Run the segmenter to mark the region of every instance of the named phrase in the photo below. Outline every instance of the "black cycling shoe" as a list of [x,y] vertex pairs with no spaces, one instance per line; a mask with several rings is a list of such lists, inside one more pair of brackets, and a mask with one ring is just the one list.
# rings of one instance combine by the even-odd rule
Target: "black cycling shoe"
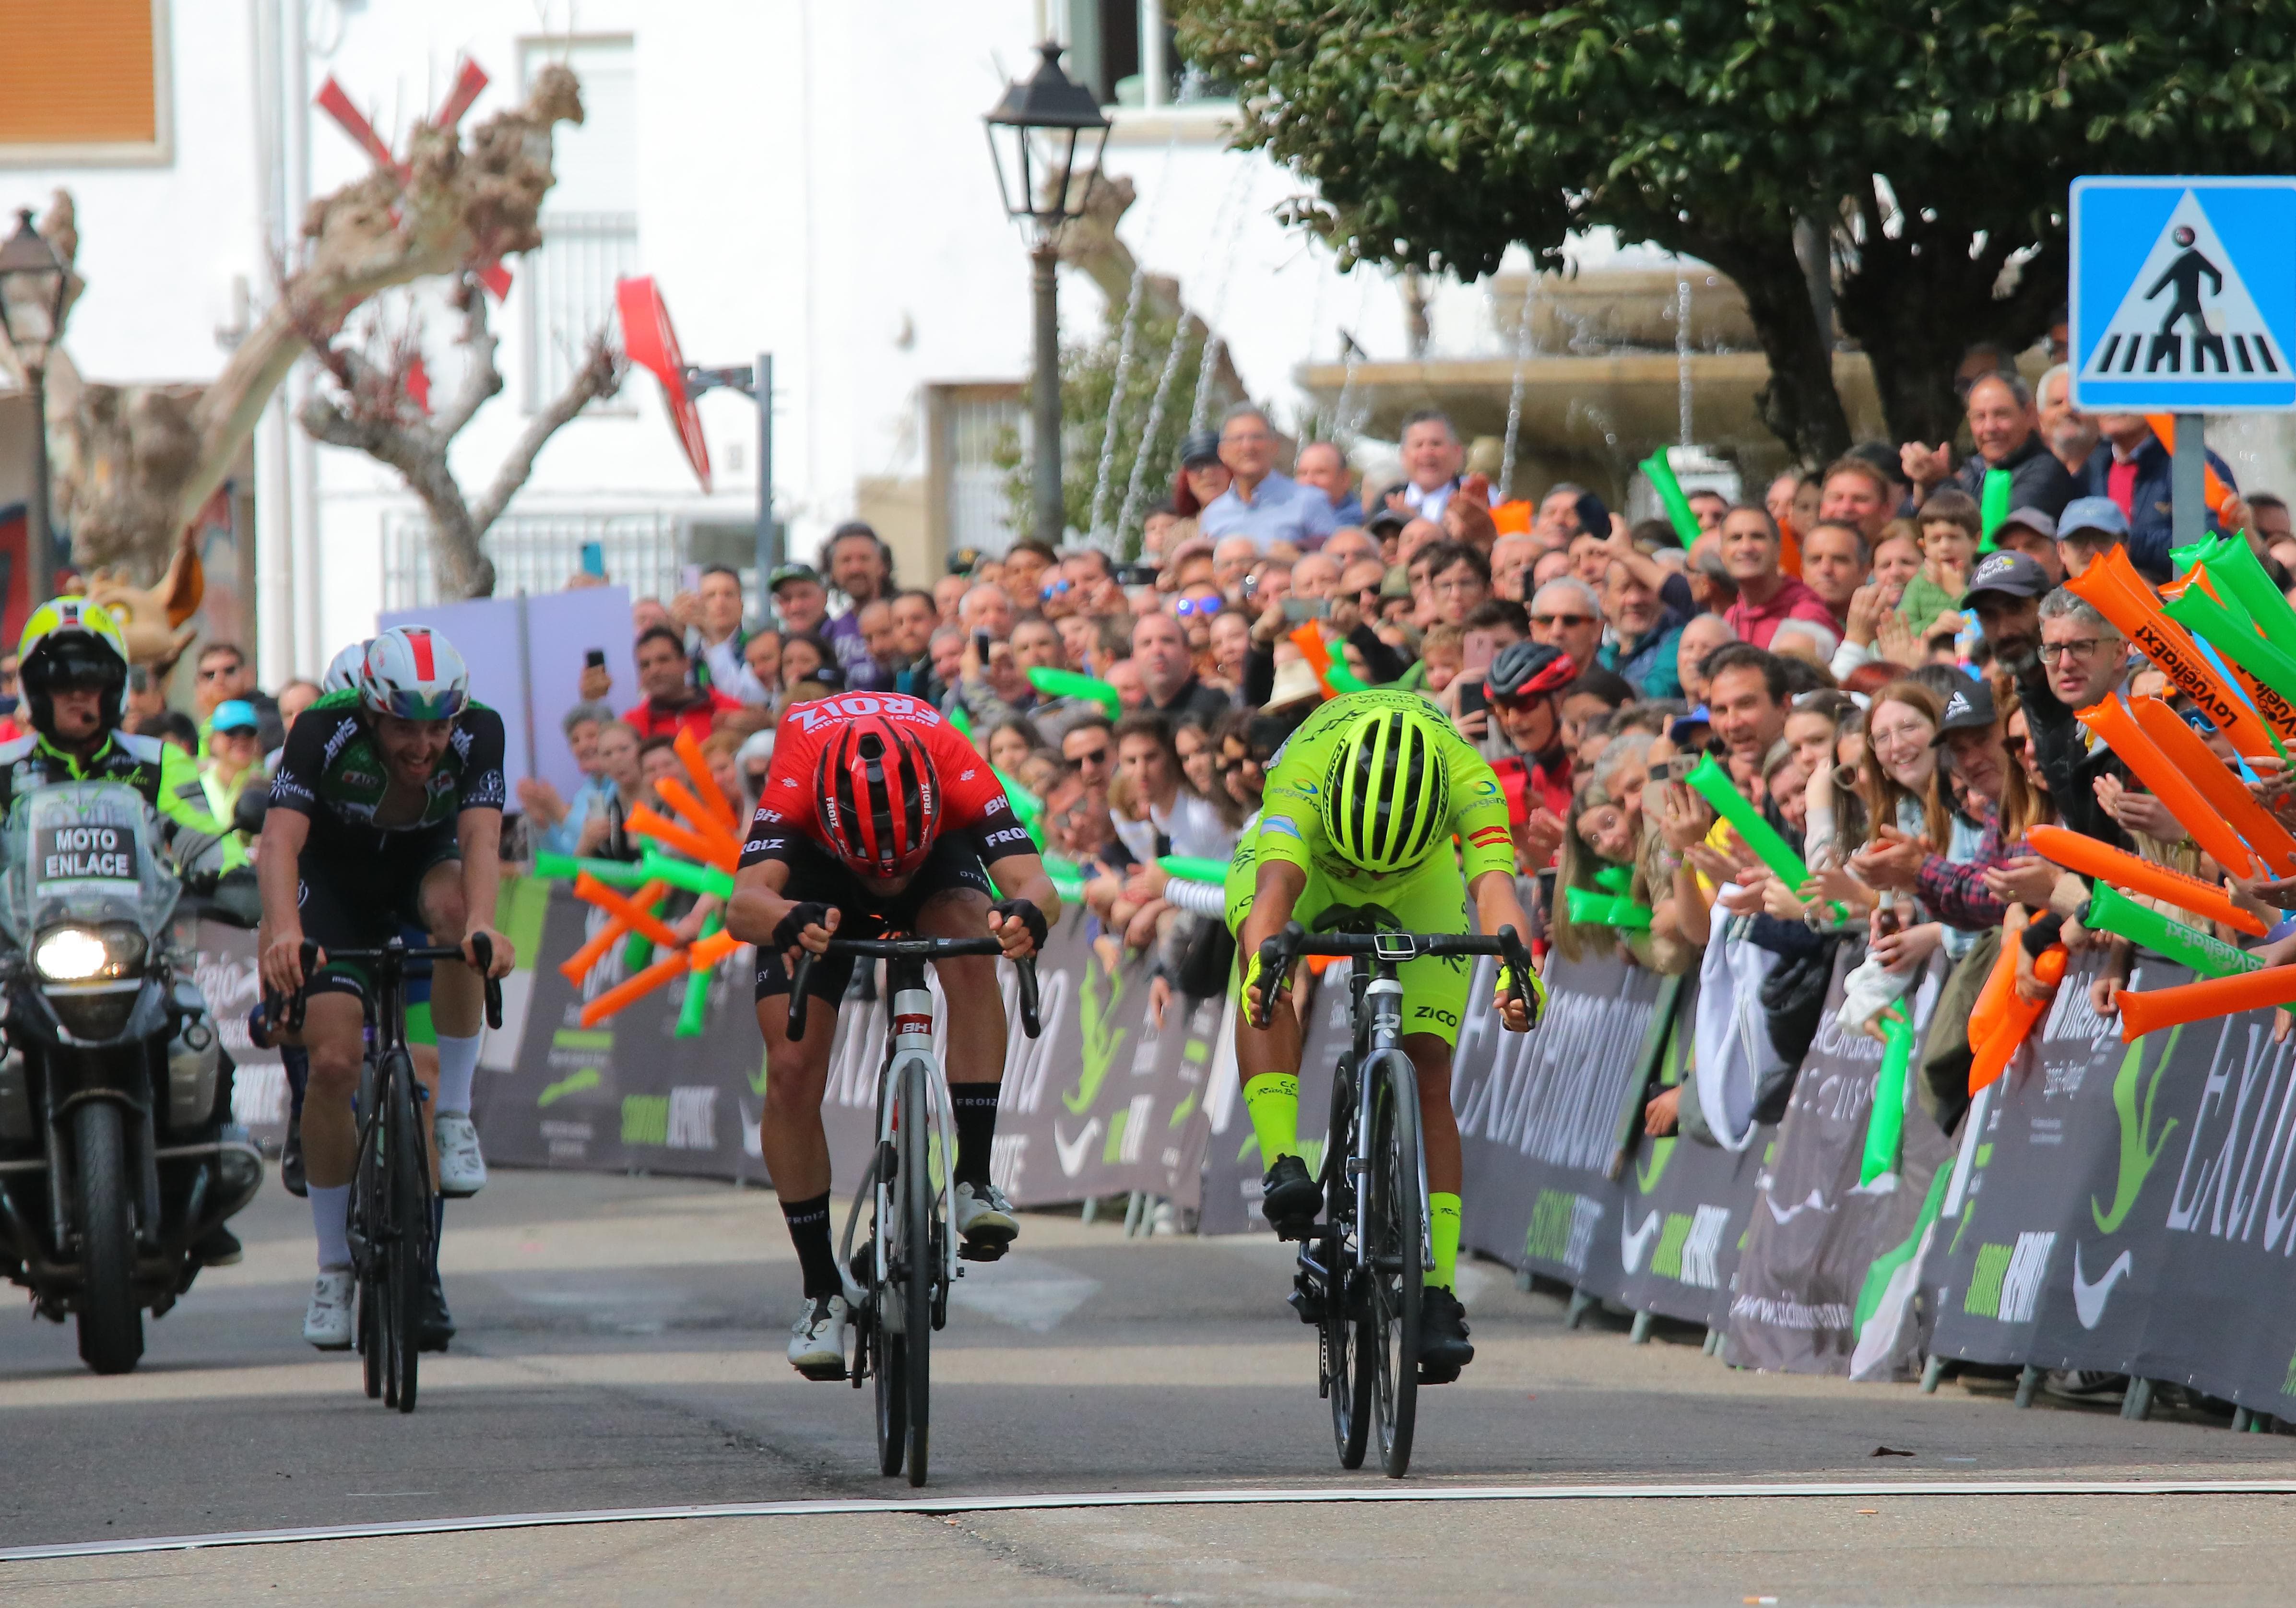
[[308,1198],[299,1117],[291,1117],[281,1153],[279,1170],[283,1186],[291,1194],[299,1197]]
[[1322,1202],[1322,1189],[1300,1156],[1286,1155],[1279,1157],[1263,1176],[1262,1215],[1283,1241],[1303,1241],[1309,1237]]
[[1463,1305],[1449,1289],[1430,1284],[1423,1288],[1419,1356],[1421,1382],[1433,1384],[1455,1382],[1464,1367],[1473,1360],[1474,1350],[1468,1338],[1468,1326]]
[[238,1263],[242,1258],[242,1243],[225,1225],[217,1224],[193,1243],[189,1251],[191,1259],[201,1266],[211,1267],[227,1266]]
[[442,1279],[434,1265],[425,1284],[415,1323],[418,1350],[426,1352],[447,1352],[456,1330],[444,1295]]

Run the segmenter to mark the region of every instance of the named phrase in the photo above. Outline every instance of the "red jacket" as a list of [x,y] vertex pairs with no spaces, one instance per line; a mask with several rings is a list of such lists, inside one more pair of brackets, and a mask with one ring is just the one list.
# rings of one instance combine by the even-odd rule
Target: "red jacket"
[[676,736],[681,728],[691,732],[697,741],[706,739],[712,732],[715,715],[741,710],[742,703],[714,689],[703,689],[680,703],[666,707],[652,698],[623,713],[622,719],[633,726],[642,739],[658,736]]

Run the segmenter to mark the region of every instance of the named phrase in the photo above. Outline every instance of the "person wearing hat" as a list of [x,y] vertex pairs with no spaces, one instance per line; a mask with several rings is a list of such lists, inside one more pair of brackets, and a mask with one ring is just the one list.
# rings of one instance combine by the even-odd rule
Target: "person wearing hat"
[[783,636],[819,632],[828,614],[827,593],[819,573],[808,564],[789,563],[775,568],[768,576],[768,588]]
[[1232,474],[1221,459],[1219,433],[1200,431],[1188,435],[1183,440],[1173,485],[1172,506],[1184,521],[1198,521],[1205,508],[1228,489]]
[[[2079,478],[2075,496],[2109,499],[2124,517],[2122,538],[2134,566],[2155,585],[2164,584],[2173,577],[2173,459],[2168,446],[2155,435],[2145,414],[2108,413],[2095,415],[2101,439]],[[2237,489],[2230,464],[2211,450],[2205,462],[2227,488]],[[2210,534],[2223,535],[2224,528],[2213,512],[2204,515]],[[2232,516],[2235,523],[2245,522],[2236,511]]]
[[207,758],[201,770],[201,783],[209,814],[218,820],[232,819],[239,794],[250,775],[260,773],[259,718],[252,704],[243,700],[229,700],[217,706],[210,721]]
[[2097,558],[2127,542],[2130,523],[2120,507],[2108,496],[2080,496],[2067,505],[2054,532],[2062,570],[2074,576],[2082,575]]
[[[2021,553],[2034,559],[2050,577],[2052,586],[2062,585],[2068,570],[2066,555],[2060,551],[2061,522],[2039,508],[2013,508],[1995,529],[1992,539],[1995,549]],[[2080,499],[2066,507],[2069,515]]]
[[1997,552],[1982,559],[1972,573],[1964,598],[1991,646],[1996,663],[2013,676],[2028,723],[2031,751],[2067,827],[2120,847],[2128,842],[2117,815],[2098,802],[2095,783],[2102,775],[2124,783],[2128,773],[2106,747],[2076,719],[2073,711],[2095,703],[2119,687],[2128,673],[2128,643],[2119,631],[2080,598],[2060,587],[2054,589],[2038,562],[2021,553]]

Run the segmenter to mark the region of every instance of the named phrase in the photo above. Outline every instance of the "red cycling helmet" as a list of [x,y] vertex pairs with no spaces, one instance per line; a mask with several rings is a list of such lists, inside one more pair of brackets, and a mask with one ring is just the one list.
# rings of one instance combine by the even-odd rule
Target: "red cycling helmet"
[[822,751],[816,776],[818,816],[830,848],[851,869],[865,875],[892,877],[915,871],[931,850],[938,831],[941,800],[939,781],[922,742],[914,732],[882,717],[865,716],[854,719],[833,733]]

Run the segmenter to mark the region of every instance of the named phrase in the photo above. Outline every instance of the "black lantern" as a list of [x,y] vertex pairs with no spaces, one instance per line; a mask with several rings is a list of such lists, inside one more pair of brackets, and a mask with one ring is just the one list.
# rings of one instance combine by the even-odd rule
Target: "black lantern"
[[1028,222],[1038,242],[1081,214],[1110,127],[1091,89],[1068,78],[1060,64],[1061,47],[1049,40],[1038,46],[1042,60],[1029,80],[1011,82],[998,105],[984,117],[1004,206],[1013,219]]
[[0,328],[27,368],[44,368],[62,319],[67,277],[62,260],[35,227],[30,209],[20,209],[18,228],[0,247]]
[[46,449],[45,372],[62,328],[69,277],[62,261],[34,226],[31,209],[21,209],[16,231],[0,247],[0,329],[25,371],[32,409],[33,471],[29,509],[29,557],[34,602],[43,601],[53,593],[55,566],[50,516],[49,470]]

